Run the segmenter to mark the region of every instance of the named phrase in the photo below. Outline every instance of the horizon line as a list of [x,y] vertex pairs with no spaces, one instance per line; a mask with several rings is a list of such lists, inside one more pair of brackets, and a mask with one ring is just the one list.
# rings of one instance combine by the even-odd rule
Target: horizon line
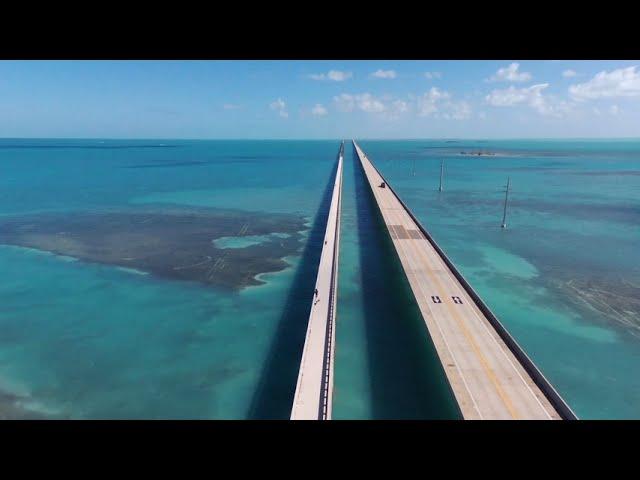
[[28,137],[0,137],[0,141],[5,140],[143,140],[190,141],[332,141],[349,139],[353,139],[381,141],[430,141],[453,140],[640,140],[640,136],[622,136],[618,137],[610,136],[573,137],[569,136],[565,137],[481,137],[377,137],[360,137],[356,136],[311,138],[251,137],[224,137],[206,138],[184,137],[65,137],[52,137],[30,136]]

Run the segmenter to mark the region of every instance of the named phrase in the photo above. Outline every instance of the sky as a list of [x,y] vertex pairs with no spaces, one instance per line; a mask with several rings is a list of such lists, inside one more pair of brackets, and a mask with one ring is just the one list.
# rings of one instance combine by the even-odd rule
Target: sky
[[120,138],[219,139],[270,138],[283,139],[370,138],[542,138],[640,137],[640,61],[528,61],[508,60],[476,61],[320,61],[0,61],[0,138]]

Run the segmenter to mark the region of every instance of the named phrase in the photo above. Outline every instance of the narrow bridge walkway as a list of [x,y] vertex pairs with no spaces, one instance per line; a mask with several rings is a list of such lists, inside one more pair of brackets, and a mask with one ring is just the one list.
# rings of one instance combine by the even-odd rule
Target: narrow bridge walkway
[[291,420],[331,420],[333,385],[333,371],[335,340],[336,299],[338,272],[338,262],[343,158],[344,154],[344,142],[342,142],[338,156],[338,164],[330,209],[317,277],[315,290],[312,294],[312,303],[308,322],[308,326],[291,415]]

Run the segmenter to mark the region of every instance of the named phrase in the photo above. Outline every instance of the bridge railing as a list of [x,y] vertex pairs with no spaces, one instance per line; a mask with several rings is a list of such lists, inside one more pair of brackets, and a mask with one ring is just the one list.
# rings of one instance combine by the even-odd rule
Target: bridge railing
[[[551,403],[561,417],[566,420],[578,420],[577,416],[522,348],[506,329],[496,316],[484,302],[433,238],[400,197],[373,163],[370,163],[418,227],[425,237],[431,244],[462,286],[491,324],[504,342],[521,364],[525,370]],[[358,145],[354,142],[354,146]]]

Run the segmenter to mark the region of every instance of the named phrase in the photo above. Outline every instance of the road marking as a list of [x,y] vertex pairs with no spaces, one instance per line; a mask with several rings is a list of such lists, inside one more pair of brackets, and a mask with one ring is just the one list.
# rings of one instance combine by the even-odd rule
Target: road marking
[[[461,381],[472,403],[473,407],[481,420],[484,418],[474,397],[464,375],[463,375],[458,361],[445,335],[430,306],[427,304],[426,308],[440,334],[440,338],[444,344],[447,351],[453,360],[455,369],[458,373],[458,377]],[[372,189],[376,198],[381,213],[385,219],[385,223],[387,223],[385,213],[381,207],[381,205],[377,198],[376,190]],[[417,281],[419,292],[426,296],[419,281],[418,283]],[[369,173],[361,159],[361,164],[365,170],[365,173],[369,179]],[[408,271],[405,265],[404,271],[410,284],[412,283],[408,277]],[[423,308],[421,303],[417,302],[419,309],[422,313]],[[427,318],[423,312],[423,317],[426,323]],[[396,208],[397,209],[385,209],[388,210],[401,210]],[[399,243],[398,247],[404,251]],[[362,157],[367,158],[361,152]]]
[[[354,143],[357,153],[381,212],[387,226],[391,225],[396,228],[387,228],[397,250],[403,254],[400,258],[403,265],[405,274],[410,282],[415,294],[420,294],[425,300],[430,296],[435,304],[434,297],[441,298],[437,295],[429,296],[424,292],[421,279],[436,282],[442,295],[442,289],[460,291],[459,295],[451,295],[453,303],[445,302],[449,316],[455,319],[465,337],[469,339],[471,334],[466,325],[478,327],[476,321],[480,322],[481,328],[491,339],[492,344],[500,350],[502,357],[508,361],[503,365],[492,355],[492,360],[499,368],[494,372],[487,359],[482,353],[479,346],[472,338],[469,343],[472,349],[480,353],[477,358],[486,363],[483,367],[494,384],[496,391],[511,414],[517,413],[513,407],[509,409],[510,397],[503,389],[496,374],[506,375],[507,379],[513,378],[510,368],[504,369],[507,364],[511,367],[547,418],[551,419],[550,411],[556,413],[553,405],[544,406],[538,396],[520,372],[523,367],[516,358],[511,358],[513,352],[505,345],[498,341],[497,333],[484,314],[480,313],[476,304],[462,287],[456,277],[450,277],[451,271],[430,241],[423,237],[427,244],[419,244],[413,229],[402,225],[416,225],[416,223],[391,189],[374,189],[373,185],[382,180],[381,176],[361,149]],[[479,414],[477,406],[448,342],[428,303],[426,303],[423,315],[428,327],[430,317],[438,330],[450,356],[454,361],[461,380]],[[416,255],[425,259],[430,268],[423,270],[412,268],[409,263]],[[509,386],[514,389],[514,393],[526,406],[528,397],[523,396],[523,390],[512,384],[510,379]],[[385,204],[387,199],[393,199],[401,208],[385,208]],[[471,316],[461,319],[456,312],[470,309]],[[404,218],[403,222],[394,221],[391,215],[396,212]],[[410,238],[413,245],[403,246],[404,240]],[[527,379],[537,386],[533,378],[527,375]],[[477,339],[487,339],[479,332],[475,333],[482,335]],[[439,277],[447,283],[446,289]],[[417,302],[421,310],[423,310],[421,302]],[[405,247],[414,252],[412,256]],[[453,308],[454,304],[464,306]],[[447,361],[446,366],[453,366]],[[465,303],[462,297],[468,300]],[[487,348],[488,344],[482,343]],[[540,395],[545,395],[540,390]]]
[[[461,318],[456,310],[447,302],[445,302],[445,307],[457,324],[478,358],[483,369],[494,386],[498,395],[504,403],[512,418],[517,419],[519,415],[512,402],[509,396],[504,390],[499,380],[496,376],[487,359],[481,350],[465,323],[465,320]],[[446,298],[446,289],[440,280],[438,275],[434,274],[434,267],[431,252],[426,249],[420,247],[424,246],[431,247],[427,240],[421,241],[413,241],[409,242],[408,248],[413,250],[419,258],[425,261],[425,266],[430,267],[422,270],[430,279],[434,280],[440,294]],[[398,215],[407,218],[404,220],[411,220],[409,216],[405,212]],[[390,195],[396,196],[389,190]]]

